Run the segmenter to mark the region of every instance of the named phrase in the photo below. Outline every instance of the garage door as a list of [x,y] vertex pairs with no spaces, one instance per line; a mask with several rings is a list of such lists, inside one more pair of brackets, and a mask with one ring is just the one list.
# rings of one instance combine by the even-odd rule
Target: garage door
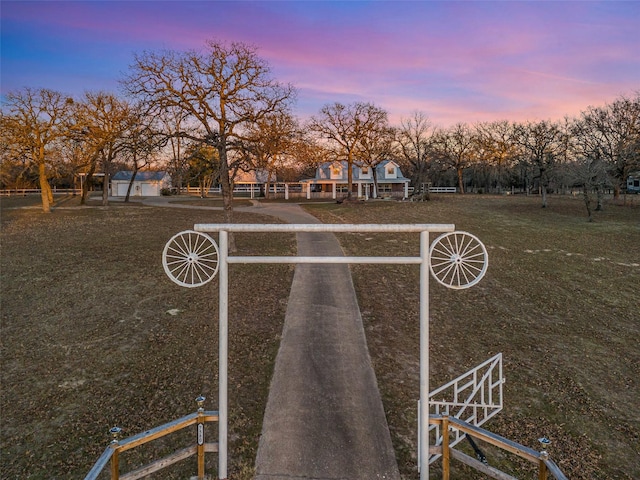
[[142,196],[158,196],[159,194],[158,190],[157,189],[157,185],[154,184],[142,183]]
[[120,182],[116,184],[116,191],[115,196],[121,197],[125,197],[128,189],[129,184],[127,183],[120,183]]

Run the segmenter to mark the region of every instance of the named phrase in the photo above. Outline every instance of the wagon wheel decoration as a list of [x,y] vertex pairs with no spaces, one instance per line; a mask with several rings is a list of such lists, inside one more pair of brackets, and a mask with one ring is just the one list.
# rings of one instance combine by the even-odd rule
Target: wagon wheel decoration
[[217,273],[219,264],[219,252],[218,247],[214,240],[204,233],[188,230],[174,235],[165,245],[162,256],[162,262],[166,274],[174,283],[187,288],[199,287],[211,281]]
[[433,276],[438,282],[448,288],[455,289],[463,289],[471,287],[480,281],[485,274],[488,266],[488,255],[484,244],[474,235],[464,232],[451,232],[439,236],[432,244],[429,251],[430,269]]

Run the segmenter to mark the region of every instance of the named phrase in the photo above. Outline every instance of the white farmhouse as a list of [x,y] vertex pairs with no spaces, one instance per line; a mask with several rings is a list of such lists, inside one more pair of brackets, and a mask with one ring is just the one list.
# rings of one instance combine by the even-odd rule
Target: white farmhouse
[[[384,160],[374,168],[363,165],[358,165],[354,162],[352,169],[352,194],[360,198],[369,198],[390,197],[407,198],[409,194],[409,187],[410,179],[404,177],[398,164],[390,160]],[[301,183],[306,184],[307,198],[314,196],[330,196],[335,200],[338,194],[346,195],[348,191],[348,167],[346,161],[334,161],[320,164],[313,179],[302,180]]]

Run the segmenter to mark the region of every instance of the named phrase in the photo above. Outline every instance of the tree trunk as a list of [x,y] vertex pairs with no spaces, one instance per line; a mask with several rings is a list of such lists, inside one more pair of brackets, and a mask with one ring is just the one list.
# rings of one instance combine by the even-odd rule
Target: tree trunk
[[620,196],[621,189],[617,182],[616,183],[613,188],[613,197],[615,201],[619,200]]
[[85,205],[88,198],[89,189],[93,182],[93,176],[95,169],[96,164],[93,160],[90,164],[89,170],[85,178],[85,181],[82,186],[81,200],[80,203],[81,205]]
[[44,213],[50,213],[51,211],[50,191],[50,187],[46,175],[46,168],[44,162],[40,162],[39,167],[39,180],[41,192],[42,205]]
[[588,216],[588,221],[591,222],[593,221],[592,214],[591,206],[591,202],[588,185],[583,186],[583,197],[585,205],[587,210]]
[[546,168],[545,170],[541,169],[540,172],[540,187],[542,199],[542,204],[541,208],[546,208],[547,206],[547,199],[546,178]]
[[[271,183],[272,175],[270,170],[267,175],[267,178],[265,192],[265,199],[269,199],[269,195]],[[273,190],[277,192],[277,188]]]
[[459,192],[460,194],[464,194],[465,192],[464,188],[463,175],[463,169],[457,167],[456,171],[457,175]]
[[378,184],[377,175],[375,167],[372,170],[373,181],[374,189],[373,194],[373,198],[377,198],[378,196]]
[[596,211],[602,211],[603,207],[603,190],[604,189],[599,186],[597,188],[596,194],[597,196]]
[[131,179],[129,183],[127,191],[124,202],[127,203],[129,202],[130,195],[136,176],[138,171],[138,167],[137,162],[134,157],[134,168]]
[[[229,173],[229,168],[227,160],[226,143],[224,136],[221,136],[218,146],[218,150],[220,159],[220,179],[223,201],[223,211],[225,223],[233,224],[233,193]],[[229,252],[232,253],[236,252],[236,248],[234,236],[231,232],[228,236]]]
[[130,194],[132,189],[137,172],[138,171],[134,170],[132,177],[129,183],[126,195],[124,201],[126,203],[128,203],[130,198]]
[[347,195],[347,199],[351,199],[352,197],[352,191],[353,179],[352,168],[353,160],[351,152],[350,151],[348,156],[347,163],[347,167],[348,171],[347,172],[348,188]]
[[54,202],[53,192],[49,183],[48,180],[45,182],[46,192],[47,190],[47,195],[50,205],[54,205],[55,201]]
[[102,205],[103,206],[108,206],[109,204],[109,181],[110,177],[107,171],[106,170],[103,179]]

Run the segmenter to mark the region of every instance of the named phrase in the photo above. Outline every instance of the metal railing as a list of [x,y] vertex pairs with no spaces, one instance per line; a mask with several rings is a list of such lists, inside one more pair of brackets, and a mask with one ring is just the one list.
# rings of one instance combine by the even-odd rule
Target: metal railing
[[[218,411],[206,411],[200,406],[197,412],[123,440],[118,439],[120,429],[115,427],[110,430],[113,437],[111,442],[86,476],[84,480],[96,480],[110,462],[110,480],[135,480],[159,471],[192,456],[197,454],[197,479],[205,479],[205,453],[218,453],[218,443],[205,443],[204,432],[204,423],[218,421]],[[429,454],[438,456],[442,461],[442,480],[449,480],[451,472],[451,458],[492,478],[500,480],[517,480],[515,477],[455,449],[449,440],[451,433],[470,436],[518,456],[538,465],[538,480],[568,480],[557,465],[544,450],[539,452],[459,419],[445,415],[430,415],[429,424],[437,426],[442,433],[439,443],[429,447]],[[195,445],[178,450],[165,457],[126,473],[120,474],[120,455],[124,452],[195,424],[198,426]],[[203,396],[197,399],[199,406],[204,400]]]
[[[502,370],[502,353],[498,353],[469,371],[444,385],[430,392],[430,415],[455,417],[477,427],[481,426],[500,412],[503,407],[503,385],[505,381]],[[453,434],[453,438],[449,437],[449,446],[453,447],[465,439],[465,433],[458,429]],[[436,444],[442,442],[442,434],[439,424],[430,423],[430,430],[435,434]],[[435,455],[430,458],[429,463],[433,463],[439,457]]]
[[[84,480],[96,480],[110,462],[110,480],[132,480],[139,479],[168,467],[193,455],[197,455],[197,479],[205,479],[205,453],[213,453],[218,452],[218,443],[205,443],[204,427],[205,423],[219,421],[218,411],[205,411],[203,405],[205,397],[198,397],[196,400],[199,406],[196,412],[133,436],[119,440],[120,428],[115,427],[110,430],[112,441],[87,474]],[[197,425],[197,432],[194,445],[189,446],[134,470],[123,474],[120,473],[120,455],[124,452],[188,427],[192,425]]]
[[545,450],[539,452],[481,428],[472,425],[459,419],[445,415],[431,415],[428,423],[438,425],[442,433],[442,443],[429,447],[429,453],[435,455],[441,455],[442,463],[442,480],[450,480],[450,462],[452,458],[492,478],[499,480],[517,480],[517,478],[453,448],[449,443],[449,437],[450,431],[462,433],[509,452],[538,465],[538,480],[568,480],[556,463],[552,461]]

